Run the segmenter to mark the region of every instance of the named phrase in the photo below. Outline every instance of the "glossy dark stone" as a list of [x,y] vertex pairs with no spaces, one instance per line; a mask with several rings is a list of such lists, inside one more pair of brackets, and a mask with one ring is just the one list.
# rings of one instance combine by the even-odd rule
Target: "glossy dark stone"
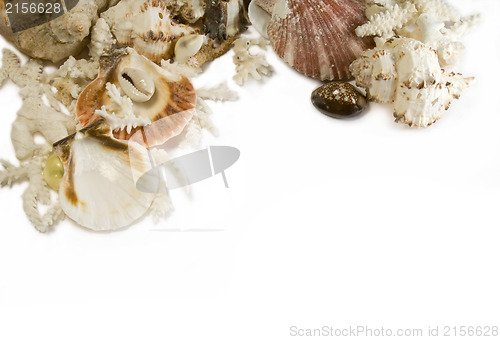
[[331,117],[338,118],[348,118],[356,116],[363,112],[367,106],[367,100],[354,86],[346,82],[339,82],[335,81],[324,85],[313,91],[311,98],[313,105],[323,113]]

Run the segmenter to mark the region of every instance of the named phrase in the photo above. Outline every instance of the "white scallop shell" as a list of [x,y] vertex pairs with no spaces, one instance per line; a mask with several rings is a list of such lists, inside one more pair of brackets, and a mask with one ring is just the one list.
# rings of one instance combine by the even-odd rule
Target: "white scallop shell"
[[146,149],[134,142],[118,141],[106,136],[85,135],[78,133],[74,140],[69,142],[70,147],[62,158],[65,165],[65,174],[62,180],[59,192],[60,203],[63,210],[68,217],[82,226],[97,231],[116,230],[127,226],[143,216],[148,210],[156,194],[142,192],[136,189],[135,179],[151,168]]

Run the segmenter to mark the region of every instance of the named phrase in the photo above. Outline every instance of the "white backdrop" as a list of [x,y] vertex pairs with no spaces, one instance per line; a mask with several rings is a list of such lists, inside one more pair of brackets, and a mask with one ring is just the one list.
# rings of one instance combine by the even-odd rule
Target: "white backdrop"
[[[390,107],[373,103],[368,113],[353,121],[332,120],[316,111],[310,103],[310,94],[320,83],[297,74],[268,51],[268,59],[275,69],[274,75],[262,82],[250,81],[243,89],[230,82],[240,95],[238,102],[211,105],[220,136],[204,138],[206,145],[230,145],[241,149],[241,159],[226,172],[230,187],[226,189],[220,176],[192,185],[190,194],[178,189],[171,194],[176,211],[156,225],[148,218],[125,230],[113,233],[93,233],[64,220],[49,234],[38,234],[23,214],[21,196],[26,184],[0,190],[2,221],[0,228],[0,339],[218,339],[292,339],[291,327],[306,328],[363,326],[394,329],[457,326],[500,326],[499,226],[500,172],[500,118],[498,106],[500,3],[496,0],[452,1],[464,14],[483,13],[483,25],[466,37],[467,52],[457,71],[477,80],[433,127],[418,130],[394,123]],[[20,103],[15,86],[7,84],[0,91],[2,122],[0,129],[1,157],[15,161],[9,131]],[[195,85],[214,84],[232,77],[234,70],[230,54],[213,63]]]

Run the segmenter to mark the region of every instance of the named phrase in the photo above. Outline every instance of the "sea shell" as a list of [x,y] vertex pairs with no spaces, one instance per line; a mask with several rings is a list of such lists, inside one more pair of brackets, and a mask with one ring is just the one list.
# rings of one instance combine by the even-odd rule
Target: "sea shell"
[[175,46],[175,58],[177,62],[184,64],[186,63],[188,59],[198,53],[203,45],[205,40],[205,35],[194,34],[192,35],[187,35],[183,37],[178,40]]
[[372,50],[365,51],[362,56],[352,63],[351,70],[356,80],[357,85],[366,88],[369,98],[378,102],[394,104],[394,115],[397,121],[416,127],[426,127],[437,121],[449,107],[453,99],[459,98],[463,90],[471,85],[475,78],[465,78],[461,74],[449,73],[441,69],[437,52],[430,47],[417,40],[408,38],[395,38],[389,40],[383,45]]
[[[141,93],[149,90],[140,89],[138,85],[142,81],[154,83],[154,94],[147,100],[133,101],[132,109],[134,117],[142,117],[149,120],[151,124],[144,126],[139,126],[129,130],[121,129],[113,131],[114,136],[119,139],[129,140],[140,129],[144,136],[146,145],[151,146],[162,144],[172,137],[180,133],[192,117],[195,109],[196,99],[196,94],[192,84],[186,77],[169,73],[146,58],[140,55],[131,48],[115,50],[111,55],[102,57],[100,63],[100,69],[98,77],[83,90],[77,101],[77,117],[83,128],[103,118],[95,113],[97,109],[113,107],[113,100],[106,88],[106,83],[111,83],[134,99],[134,96],[130,96],[130,89],[134,88]],[[131,83],[125,82],[133,86],[120,87],[124,73],[129,78],[137,77]],[[121,112],[113,112],[116,116],[120,117]],[[132,69],[135,73],[129,73]]]
[[245,18],[246,16],[246,6],[242,0],[232,0],[218,1],[210,0],[206,2],[206,10],[204,20],[204,31],[210,38],[221,41],[226,40],[230,37],[234,37],[244,29],[246,22]]
[[355,117],[363,112],[366,108],[368,103],[364,95],[357,90],[354,86],[347,82],[334,81],[326,84],[313,91],[311,98],[313,105],[323,113],[328,116],[339,119]]
[[200,19],[205,15],[205,4],[206,0],[181,0],[183,1],[175,0],[165,0],[167,7],[171,11],[173,16],[180,18],[182,22],[186,22],[192,24],[196,23]]
[[364,1],[354,0],[278,0],[273,10],[272,19],[268,28],[268,34],[275,51],[286,63],[308,76],[322,80],[347,80],[351,78],[349,66],[363,51],[374,46],[372,38],[359,38],[355,33],[355,28],[367,21],[364,13],[366,6]]
[[[55,144],[55,149],[64,164],[65,171],[59,189],[59,198],[61,207],[67,216],[82,226],[97,231],[115,230],[128,226],[146,213],[155,197],[155,193],[145,193],[136,189],[136,178],[148,171],[151,167],[147,150],[133,141],[117,141],[111,137],[109,128],[99,121],[88,128]],[[147,187],[154,188],[150,183]],[[161,189],[158,182],[157,188]]]
[[147,0],[143,1],[131,0],[123,0],[100,15],[105,19],[117,41],[118,44],[124,45],[132,47],[140,54],[145,56],[156,63],[160,63],[161,59],[168,59],[172,57],[174,50],[175,41],[183,35],[195,33],[199,31],[194,28],[180,23],[174,20],[170,12],[163,1],[159,0]]
[[[272,7],[270,12],[265,8],[263,8],[257,0],[252,0],[249,5],[248,12],[248,16],[250,21],[252,25],[264,38],[269,39],[267,31],[270,22],[272,17]],[[274,2],[274,0],[269,1]]]

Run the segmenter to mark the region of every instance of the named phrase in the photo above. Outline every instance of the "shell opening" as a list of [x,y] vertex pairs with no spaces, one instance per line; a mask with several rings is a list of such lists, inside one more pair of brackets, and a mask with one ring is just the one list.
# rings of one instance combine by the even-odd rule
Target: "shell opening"
[[120,86],[128,97],[132,100],[136,102],[145,102],[149,100],[153,95],[155,91],[155,85],[153,80],[146,73],[141,70],[133,68],[125,68],[120,74],[118,78]]

